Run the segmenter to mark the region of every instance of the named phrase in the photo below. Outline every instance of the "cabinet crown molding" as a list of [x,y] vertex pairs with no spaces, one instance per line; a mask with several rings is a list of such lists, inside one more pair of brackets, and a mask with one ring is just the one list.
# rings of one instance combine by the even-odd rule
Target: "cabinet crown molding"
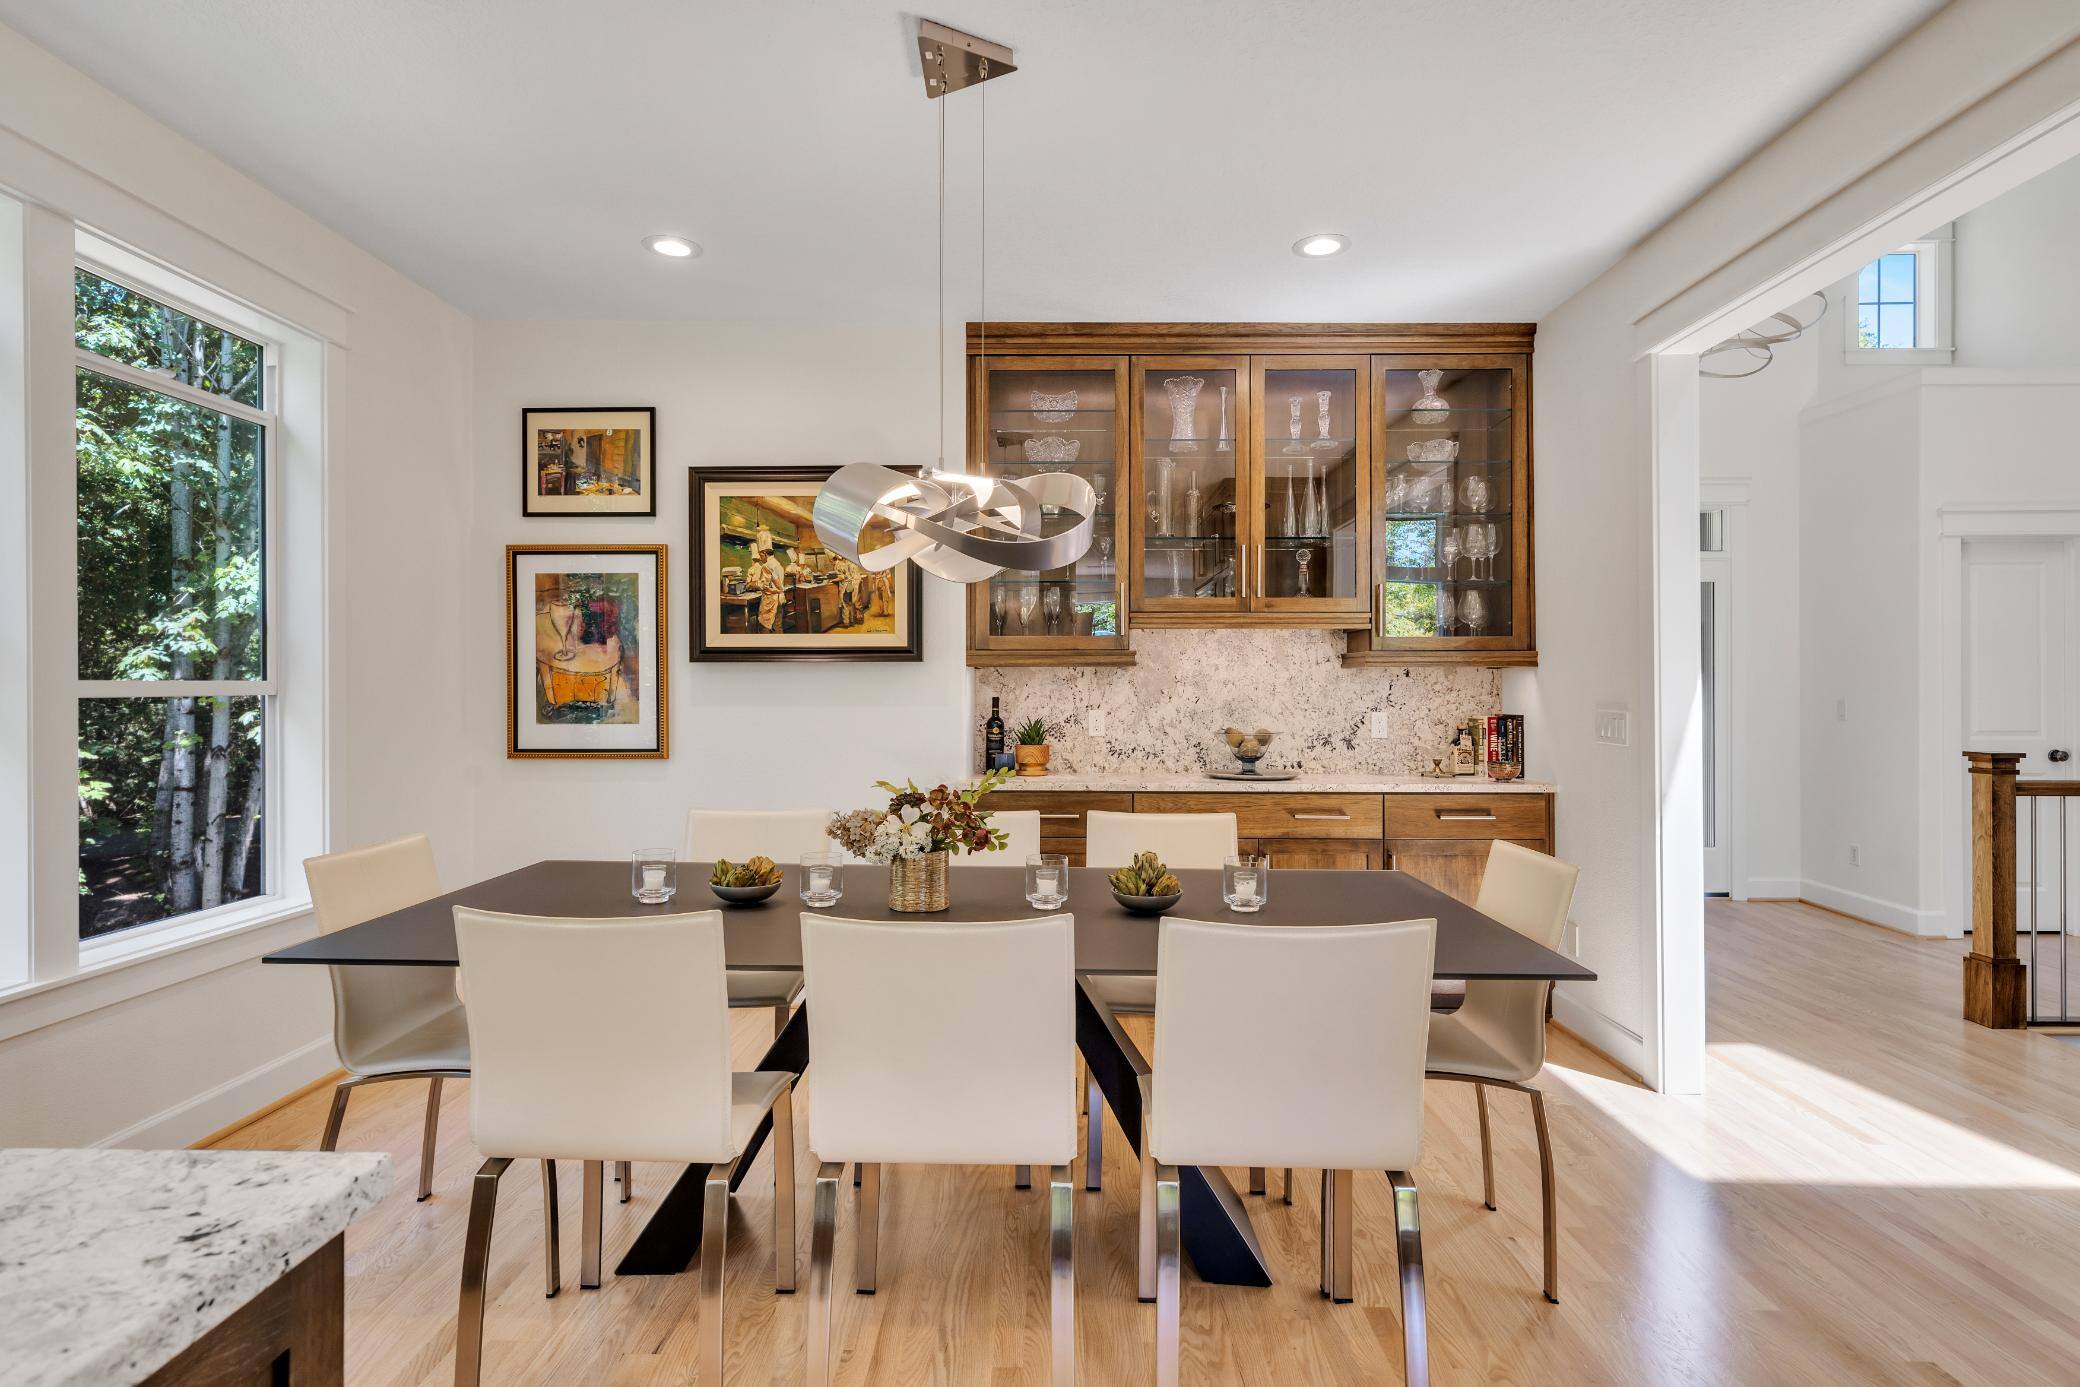
[[[1532,351],[1536,323],[1229,323],[991,322],[987,324],[987,344],[991,354],[1106,353],[1117,354],[1198,353],[1519,353]],[[977,355],[983,347],[983,323],[967,323],[967,353]]]

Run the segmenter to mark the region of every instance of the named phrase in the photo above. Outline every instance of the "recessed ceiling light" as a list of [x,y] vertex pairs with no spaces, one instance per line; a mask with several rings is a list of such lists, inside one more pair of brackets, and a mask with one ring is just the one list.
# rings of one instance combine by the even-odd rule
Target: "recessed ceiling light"
[[1319,258],[1333,255],[1346,250],[1350,242],[1347,237],[1337,234],[1318,234],[1305,237],[1294,243],[1293,252],[1305,258]]
[[695,243],[683,237],[672,235],[656,235],[645,238],[644,243],[646,247],[660,255],[672,258],[687,258],[700,254],[700,247]]

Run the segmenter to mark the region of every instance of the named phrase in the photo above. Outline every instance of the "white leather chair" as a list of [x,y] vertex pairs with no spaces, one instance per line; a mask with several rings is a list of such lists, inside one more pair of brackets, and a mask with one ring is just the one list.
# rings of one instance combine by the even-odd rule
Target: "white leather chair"
[[[1140,851],[1154,851],[1172,869],[1222,869],[1228,857],[1239,854],[1237,820],[1233,813],[1186,813],[1170,814],[1091,811],[1087,816],[1086,865],[1110,870],[1128,865]],[[1156,980],[1153,975],[1088,975],[1084,987],[1116,1014],[1149,1015],[1155,1011]],[[1085,1101],[1087,1143],[1084,1187],[1092,1192],[1101,1189],[1103,1106],[1097,1083],[1087,1077]],[[1251,1193],[1264,1193],[1263,1171],[1251,1171]]]
[[472,1137],[487,1158],[476,1176],[463,1254],[455,1379],[458,1387],[476,1387],[481,1373],[486,1272],[499,1178],[515,1159],[540,1159],[550,1197],[545,1243],[548,1295],[557,1294],[560,1278],[553,1191],[555,1159],[583,1162],[584,1220],[580,1286],[600,1285],[603,1165],[619,1158],[708,1164],[700,1261],[700,1381],[718,1387],[723,1375],[722,1291],[731,1175],[739,1154],[769,1111],[773,1120],[775,1289],[791,1292],[795,1278],[794,1183],[790,1072],[732,1072],[721,914],[713,911],[622,919],[552,919],[455,908],[455,925],[475,1064],[470,1093]]
[[1322,1167],[1322,1292],[1338,1304],[1353,1297],[1353,1173],[1384,1169],[1394,1192],[1407,1382],[1427,1384],[1426,1328],[1417,1192],[1410,1173],[1421,1159],[1424,1063],[1435,920],[1349,926],[1270,928],[1167,918],[1160,925],[1156,1037],[1142,1165],[1154,1178],[1144,1180],[1144,1225],[1152,1209],[1155,1225],[1158,1387],[1176,1387],[1179,1369],[1181,1211],[1178,1166],[1242,1165]]
[[[797,865],[805,851],[835,849],[823,830],[834,815],[828,809],[756,811],[694,809],[689,811],[681,855],[683,860],[713,862],[724,858],[738,863],[754,855],[765,855],[778,864]],[[774,1012],[774,1036],[784,1029],[802,986],[802,973],[792,970],[732,970],[727,977],[731,1008],[771,1007]]]
[[[430,1197],[443,1079],[470,1076],[470,1053],[466,1025],[453,974],[446,967],[358,966],[329,968],[334,1001],[334,1038],[340,1063],[350,1076],[336,1086],[320,1149],[335,1151],[351,1092],[364,1084],[423,1078],[429,1081],[423,1131],[418,1200]],[[442,895],[428,837],[417,835],[363,848],[310,858],[304,864],[318,932],[329,933]]]
[[1049,1165],[1052,1383],[1065,1387],[1074,1382],[1073,1198],[1068,1167],[1075,1153],[1073,923],[1069,915],[984,923],[859,921],[804,913],[801,946],[810,988],[809,1148],[820,1165],[815,1186],[808,1338],[809,1384],[826,1387],[831,1380],[832,1265],[838,1200],[847,1162],[861,1167],[855,1259],[855,1290],[868,1295],[876,1290],[880,1175],[883,1163]]
[[1028,858],[1043,851],[1040,833],[1041,815],[1035,810],[1009,811],[992,811],[989,824],[1006,832],[1008,841],[1003,849],[989,852],[954,854],[950,860],[953,866],[992,866],[1026,868]]
[[[1541,1160],[1544,1250],[1544,1294],[1557,1305],[1557,1221],[1555,1169],[1542,1092],[1529,1084],[1544,1069],[1546,1033],[1545,1009],[1550,982],[1469,980],[1462,1005],[1450,1014],[1435,1014],[1430,1018],[1428,1070],[1430,1078],[1474,1084],[1479,1117],[1486,1209],[1496,1209],[1492,1151],[1485,1091],[1491,1086],[1528,1093]],[[1560,948],[1580,869],[1547,855],[1501,840],[1492,843],[1475,908],[1549,949]]]

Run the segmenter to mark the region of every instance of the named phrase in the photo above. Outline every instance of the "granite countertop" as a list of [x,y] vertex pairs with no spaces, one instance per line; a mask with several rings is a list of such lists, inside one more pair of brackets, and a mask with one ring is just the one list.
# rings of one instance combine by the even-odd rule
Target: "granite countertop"
[[[1552,793],[1556,788],[1552,783],[1532,780],[1492,781],[1479,776],[1445,779],[1370,776],[1362,774],[1309,773],[1284,780],[1241,781],[1212,779],[1208,774],[1117,771],[1060,771],[1041,777],[1017,777],[1000,788],[1009,791],[1159,792],[1395,793]],[[973,786],[978,778],[971,776],[960,782],[963,787]]]
[[388,1154],[236,1151],[0,1150],[0,1327],[0,1361],[8,1387],[111,1387],[143,1381],[326,1243],[385,1195],[392,1177]]

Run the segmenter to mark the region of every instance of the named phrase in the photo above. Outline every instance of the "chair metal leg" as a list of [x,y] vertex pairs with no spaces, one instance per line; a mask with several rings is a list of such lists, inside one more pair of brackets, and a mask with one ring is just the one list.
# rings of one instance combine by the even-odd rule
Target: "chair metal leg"
[[877,1163],[862,1164],[862,1180],[857,1197],[858,1225],[855,1248],[855,1290],[858,1295],[873,1295],[877,1289],[878,1259],[879,1200],[881,1181],[881,1166]]
[[1283,1168],[1282,1191],[1282,1203],[1290,1208],[1293,1202],[1293,1171],[1291,1167]]
[[1495,1191],[1489,1114],[1486,1099],[1486,1086],[1478,1083],[1472,1085],[1476,1094],[1482,1159],[1485,1207],[1492,1212],[1497,1208]]
[[1144,1147],[1144,1162],[1155,1171],[1153,1184],[1156,1227],[1157,1387],[1177,1387],[1180,1367],[1180,1289],[1181,1212],[1178,1168],[1167,1165],[1157,1166]]
[[1248,1167],[1248,1192],[1254,1196],[1264,1196],[1266,1192],[1266,1167]]
[[1095,1078],[1088,1078],[1085,1087],[1086,1118],[1085,1191],[1100,1192],[1102,1185],[1104,1101]]
[[1137,1234],[1137,1298],[1142,1303],[1155,1303],[1158,1297],[1158,1167],[1150,1153],[1146,1121],[1143,1125],[1140,1163],[1141,1173]]
[[1014,1168],[1015,1182],[1015,1189],[1026,1190],[1032,1188],[1031,1165],[1019,1165]]
[[1073,1217],[1074,1205],[1070,1166],[1054,1165],[1050,1177],[1050,1247],[1051,1379],[1054,1387],[1073,1387],[1076,1379],[1076,1351],[1074,1321]]
[[1557,1202],[1556,1179],[1552,1148],[1542,1092],[1536,1089],[1528,1089],[1540,1153],[1543,1206],[1544,1246],[1544,1294],[1549,1303],[1558,1304],[1557,1285]]
[[602,1161],[587,1161],[582,1164],[581,1288],[592,1289],[601,1286],[601,1254],[602,1250],[604,1169]]
[[704,1387],[722,1387],[724,1368],[723,1288],[731,1169],[727,1166],[711,1166],[705,1183],[702,1237],[700,1255],[699,1318],[700,1380]]
[[632,1162],[622,1161],[616,1164],[616,1180],[619,1187],[619,1202],[626,1203],[632,1199]]
[[[436,1075],[430,1079],[424,1123],[417,1199],[422,1202],[430,1198],[436,1146],[439,1110],[444,1079]],[[339,1106],[343,1114],[343,1102]]]
[[790,1005],[784,1002],[773,1008],[774,1018],[774,1026],[773,1033],[776,1041],[784,1030],[791,1017]]
[[1396,1244],[1402,1299],[1405,1379],[1409,1387],[1428,1387],[1427,1316],[1417,1189],[1408,1172],[1390,1171],[1388,1175],[1394,1199],[1396,1228]]
[[772,1110],[773,1129],[771,1146],[774,1154],[774,1205],[775,1293],[792,1294],[796,1288],[797,1260],[796,1231],[796,1178],[791,1084],[776,1100]]
[[1330,1228],[1331,1241],[1328,1257],[1328,1279],[1325,1290],[1333,1304],[1350,1304],[1353,1298],[1354,1208],[1353,1171],[1337,1170],[1329,1182],[1332,1193]]
[[807,1375],[809,1387],[829,1387],[831,1374],[832,1267],[840,1185],[845,1171],[843,1163],[823,1162],[818,1170],[813,1193],[811,1263],[809,1275],[810,1297],[807,1336]]
[[545,1297],[552,1298],[560,1292],[559,1203],[556,1166],[554,1160],[541,1160],[544,1213]]
[[489,1246],[495,1216],[498,1182],[511,1163],[510,1158],[487,1158],[474,1178],[462,1263],[456,1337],[455,1387],[480,1387],[482,1352]]
[[321,1139],[320,1150],[328,1152],[335,1151],[348,1102],[354,1085],[351,1079],[336,1085],[324,1131]]
[[1321,1174],[1319,1206],[1320,1268],[1318,1287],[1320,1294],[1325,1298],[1329,1296],[1332,1277],[1334,1188],[1332,1171],[1324,1169]]

